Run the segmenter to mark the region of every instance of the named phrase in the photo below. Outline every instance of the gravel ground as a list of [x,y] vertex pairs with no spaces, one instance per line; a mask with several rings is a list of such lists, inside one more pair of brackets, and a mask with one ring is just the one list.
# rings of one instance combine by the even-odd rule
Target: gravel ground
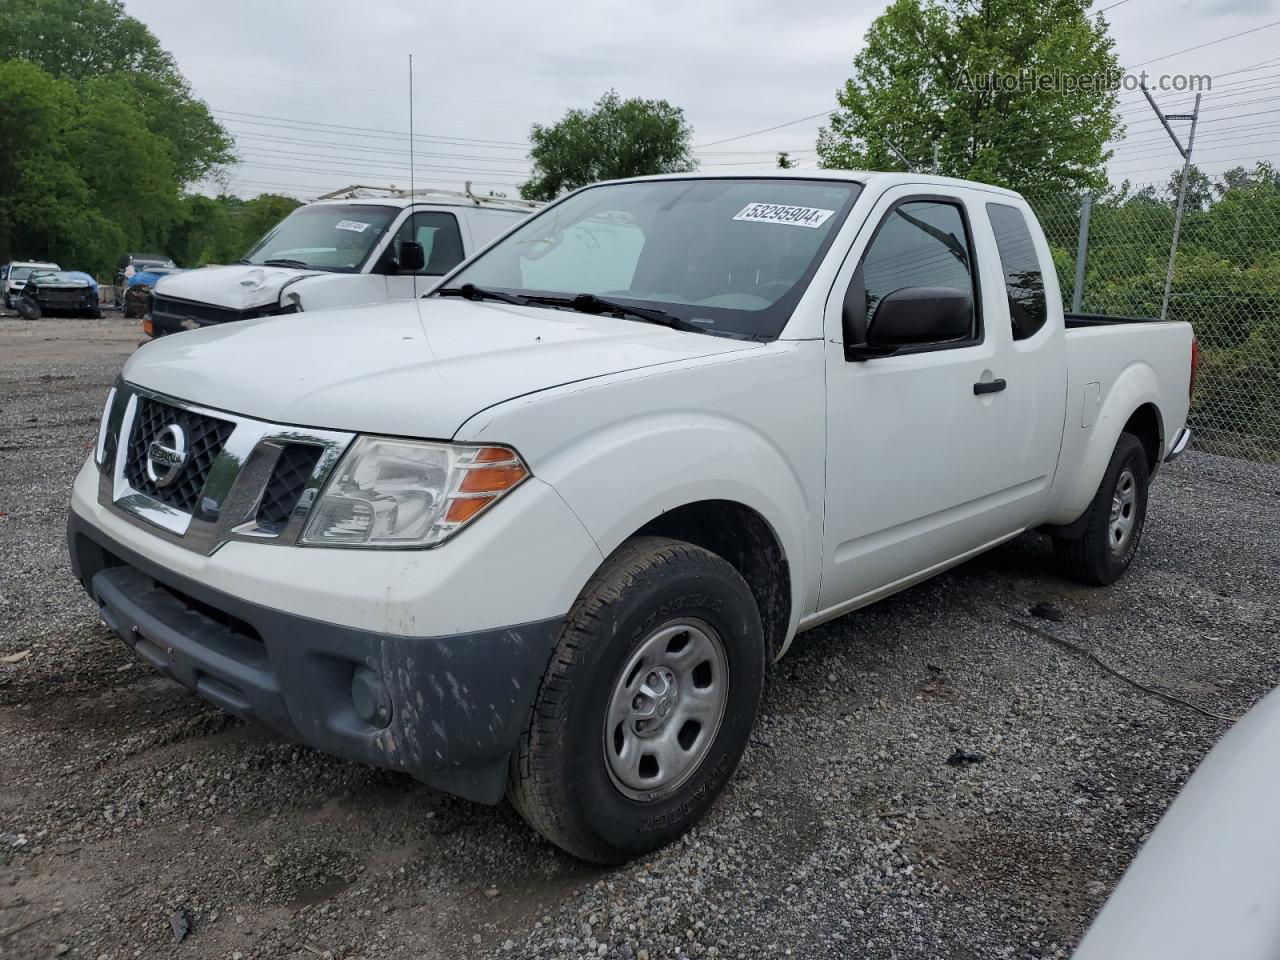
[[[139,338],[136,321],[0,320],[0,654],[27,656],[0,669],[0,954],[16,958],[604,957],[1013,958],[1067,956],[1147,833],[1226,725],[1140,692],[1017,624],[1030,624],[1091,650],[1136,679],[1220,713],[1240,715],[1280,680],[1280,544],[1276,535],[1280,469],[1194,453],[1167,469],[1154,487],[1145,542],[1130,576],[1109,590],[1078,588],[1055,574],[1046,540],[1029,535],[922,586],[805,635],[770,675],[757,734],[737,776],[707,820],[681,843],[616,871],[585,867],[545,844],[506,807],[484,808],[439,794],[401,775],[373,770],[262,736],[154,676],[106,632],[67,570],[62,531],[70,481],[88,449],[107,388]],[[192,933],[176,945],[169,918],[183,909]],[[1038,602],[1057,604],[1061,623],[1027,617]],[[956,748],[981,754],[980,762],[947,764]]]

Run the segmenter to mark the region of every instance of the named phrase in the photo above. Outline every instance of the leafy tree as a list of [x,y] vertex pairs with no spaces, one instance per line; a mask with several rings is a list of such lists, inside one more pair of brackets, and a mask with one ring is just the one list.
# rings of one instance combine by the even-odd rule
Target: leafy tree
[[791,158],[789,152],[782,151],[777,154],[776,161],[777,168],[782,169],[794,169],[795,163]]
[[1104,20],[1087,16],[1088,0],[895,0],[867,31],[865,46],[853,59],[854,74],[836,94],[839,106],[817,139],[821,165],[835,168],[902,169],[890,142],[919,170],[929,169],[936,143],[942,172],[1007,186],[1034,193],[1060,187],[1104,186],[1107,142],[1118,132],[1117,94],[1110,84],[1120,73]]
[[265,234],[301,204],[295,198],[274,194],[262,194],[243,203],[238,224],[238,235],[239,249],[235,257],[240,257]]
[[107,77],[121,84],[121,95],[134,103],[146,128],[164,140],[172,172],[180,187],[199,181],[233,159],[231,138],[210,114],[206,105],[195,98],[171,55],[161,47],[156,37],[139,21],[127,15],[121,0],[6,0],[0,8],[0,60],[21,59],[35,63],[53,76],[78,82]]
[[530,134],[533,175],[520,189],[526,199],[551,200],[561,194],[597,181],[652,174],[690,171],[697,167],[692,155],[692,130],[686,122],[682,110],[663,100],[623,99],[610,89],[588,110],[572,109],[559,121],[548,126],[533,123]]
[[274,194],[263,194],[249,200],[224,194],[216,197],[190,195],[184,198],[178,221],[169,234],[165,247],[176,260],[186,266],[202,266],[207,264],[228,263],[241,258],[255,242],[300,204],[297,199]]
[[19,250],[23,256],[49,258],[71,249],[82,250],[83,237],[93,224],[88,214],[89,192],[61,138],[76,108],[72,84],[52,79],[36,65],[20,61],[0,62],[0,262],[7,261]]

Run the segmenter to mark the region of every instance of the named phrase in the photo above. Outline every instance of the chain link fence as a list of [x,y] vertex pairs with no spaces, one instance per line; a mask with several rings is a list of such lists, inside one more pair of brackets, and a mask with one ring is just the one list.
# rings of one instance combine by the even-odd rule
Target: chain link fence
[[[1280,172],[1263,164],[1252,171],[1237,170],[1212,178],[1194,175],[1189,187],[1166,317],[1192,322],[1200,345],[1199,381],[1190,416],[1195,445],[1210,452],[1280,463]],[[1066,309],[1071,310],[1076,299],[1081,312],[1123,316],[1160,316],[1177,202],[1177,181],[1168,184],[1125,187],[1089,197],[1083,271],[1077,272],[1084,196],[1058,194],[1030,200],[1050,241]]]

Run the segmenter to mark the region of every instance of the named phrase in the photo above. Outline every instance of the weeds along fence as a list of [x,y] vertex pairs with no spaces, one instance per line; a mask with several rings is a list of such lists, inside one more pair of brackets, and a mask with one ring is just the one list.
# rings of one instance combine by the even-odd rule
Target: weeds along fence
[[[1189,185],[1166,318],[1192,322],[1200,345],[1199,381],[1190,416],[1195,445],[1210,452],[1280,463],[1280,172],[1263,164],[1251,172],[1239,170],[1214,178],[1195,176]],[[1081,233],[1086,196],[1058,194],[1031,200],[1049,239],[1066,308],[1106,315],[1159,316],[1161,309],[1177,202],[1177,180],[1169,184],[1125,187],[1088,197],[1087,229]],[[1083,250],[1084,269],[1078,272],[1078,250]]]

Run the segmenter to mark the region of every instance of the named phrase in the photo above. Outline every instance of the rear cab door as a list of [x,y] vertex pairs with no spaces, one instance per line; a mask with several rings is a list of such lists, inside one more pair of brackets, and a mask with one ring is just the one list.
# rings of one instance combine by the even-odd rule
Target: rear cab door
[[[823,574],[818,609],[832,614],[875,599],[1018,532],[1044,497],[1043,482],[1032,478],[1053,467],[1060,430],[1060,408],[1052,455],[1028,441],[1037,431],[1035,419],[1014,430],[1013,397],[1022,399],[1028,386],[1011,393],[1008,384],[1018,380],[1005,287],[982,192],[934,183],[890,186],[879,198],[838,273],[825,312],[827,395],[827,487],[823,539]],[[846,359],[845,342],[863,343],[879,302],[889,293],[911,287],[948,287],[969,293],[973,306],[969,335],[942,342],[913,344],[894,355],[865,360]],[[1022,461],[1029,456],[1038,461],[1029,467]]]

